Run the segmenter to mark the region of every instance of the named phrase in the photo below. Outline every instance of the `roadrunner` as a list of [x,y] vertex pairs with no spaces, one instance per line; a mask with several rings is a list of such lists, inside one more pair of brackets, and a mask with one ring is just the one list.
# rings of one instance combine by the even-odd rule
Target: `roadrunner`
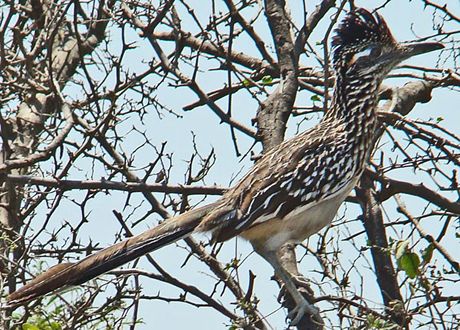
[[364,9],[358,9],[348,13],[335,32],[332,42],[335,82],[331,107],[317,126],[288,140],[268,151],[242,179],[216,202],[167,220],[156,227],[98,252],[76,263],[62,263],[41,274],[8,297],[10,306],[19,305],[65,286],[78,285],[125,263],[196,232],[212,232],[214,241],[224,241],[239,235],[248,240],[257,252],[270,263],[296,303],[296,307],[290,316],[294,325],[306,314],[315,314],[319,312],[298,291],[290,274],[282,267],[278,255],[279,250],[285,243],[299,243],[331,222],[341,204],[357,183],[370,157],[373,139],[378,123],[376,111],[379,86],[386,75],[400,62],[412,56],[444,48],[441,43],[397,43],[380,15],[371,13]]

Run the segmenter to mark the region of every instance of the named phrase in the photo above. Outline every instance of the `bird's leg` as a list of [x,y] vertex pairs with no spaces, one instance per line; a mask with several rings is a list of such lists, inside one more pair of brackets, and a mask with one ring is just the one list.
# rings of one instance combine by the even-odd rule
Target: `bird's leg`
[[296,307],[290,312],[288,316],[291,320],[291,325],[296,325],[302,318],[306,314],[315,315],[319,315],[319,310],[314,306],[307,301],[300,293],[297,289],[295,284],[291,276],[280,263],[277,253],[273,251],[265,251],[262,253],[258,252],[271,264],[274,269],[277,276],[282,280],[284,284],[286,289],[296,303]]
[[[291,278],[295,285],[298,291],[304,292],[309,298],[309,296],[313,297],[313,291],[310,286],[308,280],[303,276],[299,274],[298,275],[290,274]],[[282,283],[280,292],[278,296],[278,301],[282,301],[282,299],[285,295],[287,290],[285,285]]]
[[[279,251],[277,251],[278,259],[283,268],[289,273],[292,280],[300,293],[305,297],[305,294],[308,301],[314,297],[314,293],[309,284],[308,280],[301,274],[299,272],[297,267],[295,249],[296,245],[291,243],[292,244],[286,244],[281,247]],[[280,302],[282,298],[286,295],[287,291],[285,285],[282,285],[280,292],[279,298]]]

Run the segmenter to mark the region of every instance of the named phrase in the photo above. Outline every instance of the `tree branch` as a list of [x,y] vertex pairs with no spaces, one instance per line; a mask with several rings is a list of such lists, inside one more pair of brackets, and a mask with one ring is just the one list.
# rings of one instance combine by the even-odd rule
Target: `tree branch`
[[406,326],[409,321],[409,317],[404,310],[403,299],[399,289],[397,278],[390,255],[388,252],[389,247],[380,206],[376,198],[372,180],[365,172],[360,180],[360,186],[355,189],[363,211],[363,224],[370,242],[372,256],[374,261],[375,271],[383,300],[386,307],[394,322],[401,326]]
[[23,175],[4,174],[0,174],[0,182],[5,181],[17,185],[32,185],[56,188],[63,191],[72,190],[109,190],[133,192],[147,192],[170,193],[193,195],[221,195],[228,189],[216,186],[201,186],[181,185],[159,184],[150,184],[142,182],[121,182],[105,180],[70,180]]
[[377,197],[380,202],[382,202],[397,194],[402,193],[422,198],[447,211],[456,214],[460,214],[460,202],[453,202],[422,184],[424,183],[414,184],[408,182],[392,179],[367,169],[366,170],[366,174],[374,180],[379,181],[382,185],[382,190],[378,193]]

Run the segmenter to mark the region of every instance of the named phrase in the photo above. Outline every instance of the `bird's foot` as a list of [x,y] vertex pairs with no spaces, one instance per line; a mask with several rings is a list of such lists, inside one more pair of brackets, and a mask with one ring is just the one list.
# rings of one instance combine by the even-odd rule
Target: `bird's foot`
[[[309,282],[306,278],[301,275],[292,275],[292,280],[300,293],[308,295],[306,296],[309,297],[313,297],[314,293],[309,284]],[[287,291],[286,287],[284,283],[283,284],[282,282],[280,291],[278,297],[278,302],[282,302],[285,297]]]
[[304,276],[300,275],[294,275],[292,278],[293,281],[296,286],[300,291],[304,290],[306,292],[310,295],[313,296],[314,293],[309,284],[309,282]]
[[302,301],[304,302],[299,303],[293,310],[289,312],[288,317],[290,319],[291,319],[290,325],[293,326],[297,325],[302,318],[307,314],[312,315],[310,316],[319,315],[319,309],[316,307],[312,305],[305,300]]

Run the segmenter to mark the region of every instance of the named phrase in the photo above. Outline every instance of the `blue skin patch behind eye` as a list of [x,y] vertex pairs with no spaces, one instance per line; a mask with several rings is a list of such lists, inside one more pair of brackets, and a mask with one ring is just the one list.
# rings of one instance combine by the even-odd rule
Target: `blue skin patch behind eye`
[[370,56],[373,49],[372,47],[369,47],[361,51],[356,53],[354,56],[354,57],[358,58],[368,56]]

